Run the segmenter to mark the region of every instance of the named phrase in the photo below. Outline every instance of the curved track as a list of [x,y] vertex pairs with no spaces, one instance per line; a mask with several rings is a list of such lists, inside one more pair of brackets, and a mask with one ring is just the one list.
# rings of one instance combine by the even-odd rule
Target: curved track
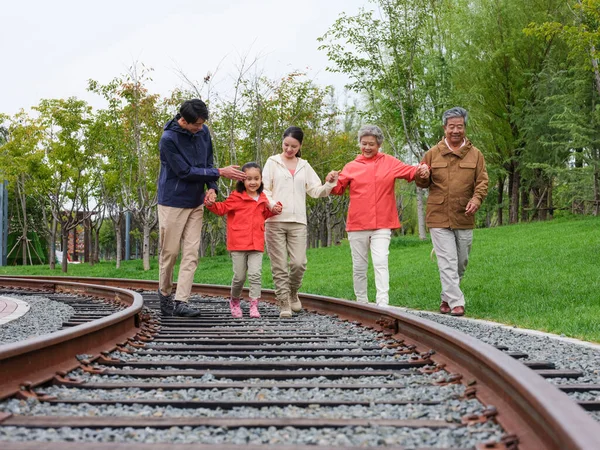
[[[143,313],[141,294],[123,289],[156,292],[157,283],[152,281],[111,279],[84,279],[57,277],[36,280],[0,277],[0,286],[29,288],[45,292],[68,292],[124,303],[126,307],[116,314],[46,336],[0,347],[0,370],[6,375],[0,384],[0,397],[6,397],[21,389],[21,396],[36,395],[30,388],[52,380],[62,386],[81,386],[80,381],[63,376],[65,372],[77,369],[123,375],[123,366],[139,375],[146,369],[146,376],[156,376],[156,362],[146,362],[147,344],[153,342],[151,351],[165,354],[168,358],[161,368],[162,375],[187,376],[193,370],[198,378],[208,373],[230,379],[267,378],[285,380],[279,387],[297,388],[301,385],[292,379],[306,376],[309,370],[319,371],[317,376],[335,379],[342,369],[373,377],[373,371],[398,374],[404,371],[437,372],[446,382],[466,385],[465,396],[475,398],[489,408],[481,415],[463,418],[464,423],[497,422],[507,434],[503,444],[483,445],[478,448],[561,449],[600,449],[600,426],[564,394],[540,377],[553,375],[543,363],[525,365],[497,349],[447,327],[416,317],[372,306],[314,295],[302,295],[301,300],[306,310],[337,317],[347,324],[376,332],[381,342],[361,342],[361,349],[367,358],[382,348],[395,350],[399,361],[375,363],[348,363],[340,342],[340,363],[295,362],[293,358],[306,350],[305,343],[327,338],[327,333],[316,334],[299,328],[286,336],[284,349],[267,348],[267,352],[277,351],[278,357],[289,356],[291,361],[263,362],[194,362],[180,357],[210,356],[211,346],[214,355],[236,357],[258,354],[257,347],[275,338],[259,332],[251,323],[233,321],[223,314],[222,303],[216,301],[209,311],[197,320],[164,319],[159,323],[149,314]],[[173,426],[292,426],[299,427],[357,425],[370,426],[375,420],[309,420],[263,420],[217,419],[170,421],[162,418],[143,422],[144,426],[168,427]],[[64,426],[64,417],[54,421],[45,417],[45,423],[31,424],[31,419],[18,418],[0,415],[1,426]],[[74,426],[136,426],[136,421],[96,417]],[[194,285],[193,292],[206,296],[225,297],[229,296],[229,286]],[[271,328],[287,324],[263,313],[263,319]],[[379,422],[379,426],[411,426],[407,421],[391,420]],[[80,362],[73,357],[83,353],[98,355],[90,361]],[[121,351],[127,358],[122,361],[104,352]],[[263,299],[274,303],[273,291],[263,290]],[[222,401],[212,407],[233,408],[234,404]],[[309,407],[315,401],[297,402],[296,407]],[[149,383],[136,389],[149,389],[158,387]],[[381,399],[386,405],[407,404]],[[147,294],[149,306],[156,306],[156,301]],[[364,402],[367,406],[377,404],[379,399]],[[441,423],[429,423],[430,428],[443,427]],[[27,448],[19,444],[8,444],[10,448]],[[326,349],[326,356],[335,358],[335,354]],[[108,388],[97,384],[88,388]],[[412,426],[428,426],[421,422]],[[179,387],[189,388],[189,382]],[[540,368],[536,374],[531,368]],[[131,358],[126,354],[137,353]]]

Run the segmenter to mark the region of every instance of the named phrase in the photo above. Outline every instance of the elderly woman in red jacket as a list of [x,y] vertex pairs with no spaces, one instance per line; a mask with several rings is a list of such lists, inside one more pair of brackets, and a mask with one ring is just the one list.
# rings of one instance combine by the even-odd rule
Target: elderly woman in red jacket
[[379,151],[384,139],[380,128],[373,125],[366,125],[359,130],[358,137],[361,154],[345,166],[340,173],[336,187],[330,193],[341,196],[349,187],[350,201],[346,229],[352,252],[354,288],[357,302],[368,303],[367,286],[368,253],[370,248],[375,273],[376,295],[376,303],[380,306],[387,306],[389,302],[389,277],[388,264],[389,246],[392,230],[400,227],[395,195],[395,179],[403,179],[413,181],[418,170],[421,177],[429,176],[427,165],[415,166],[407,165],[392,156]]

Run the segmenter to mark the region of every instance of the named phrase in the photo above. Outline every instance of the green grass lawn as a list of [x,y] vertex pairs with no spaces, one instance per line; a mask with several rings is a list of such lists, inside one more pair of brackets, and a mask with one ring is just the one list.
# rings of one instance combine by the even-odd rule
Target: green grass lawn
[[[531,328],[583,339],[600,342],[600,218],[582,218],[475,230],[474,242],[468,269],[462,283],[468,316],[491,320],[524,328]],[[390,302],[395,305],[436,312],[439,304],[440,283],[436,263],[430,259],[431,241],[422,242],[413,236],[393,238],[390,248]],[[348,244],[345,240],[340,246],[308,250],[308,270],[305,275],[302,291],[341,298],[353,299],[351,258]],[[114,262],[103,262],[93,267],[86,264],[70,265],[68,275],[81,276],[148,279],[158,280],[158,263],[153,259],[151,271],[143,272],[141,260],[123,262],[120,270],[114,269]],[[232,276],[231,264],[228,256],[201,259],[195,278],[195,282],[228,285]],[[60,268],[52,272],[45,266],[0,267],[0,274],[62,275]],[[263,271],[263,288],[273,288],[269,260],[265,255]],[[369,296],[373,301],[375,294],[373,276],[370,268],[369,279]]]

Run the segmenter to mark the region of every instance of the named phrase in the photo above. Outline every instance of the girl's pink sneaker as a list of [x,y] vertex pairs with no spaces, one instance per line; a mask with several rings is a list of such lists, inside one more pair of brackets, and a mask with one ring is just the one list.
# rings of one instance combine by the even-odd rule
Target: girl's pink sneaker
[[237,318],[242,318],[242,311],[240,305],[240,299],[238,298],[231,298],[230,301],[230,308],[232,316],[232,317]]
[[259,299],[250,299],[250,310],[249,314],[251,318],[261,318],[260,314],[258,310],[258,305]]

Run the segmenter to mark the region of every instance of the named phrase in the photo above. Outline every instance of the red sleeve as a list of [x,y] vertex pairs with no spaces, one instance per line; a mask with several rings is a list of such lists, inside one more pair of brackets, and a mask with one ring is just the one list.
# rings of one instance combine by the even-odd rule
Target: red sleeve
[[346,189],[350,183],[351,179],[348,175],[346,168],[348,166],[345,166],[340,173],[338,178],[337,185],[331,190],[331,194],[336,195],[343,195]]
[[398,178],[405,179],[410,182],[414,180],[417,170],[417,166],[408,165],[397,159],[393,157],[394,163],[392,170],[394,175],[394,178]]
[[206,208],[212,212],[220,216],[227,214],[231,210],[235,209],[236,200],[230,195],[224,202],[216,202],[211,206],[205,205]]
[[264,207],[263,212],[263,216],[265,220],[276,215],[277,215],[270,210],[268,201],[267,203],[263,203]]

